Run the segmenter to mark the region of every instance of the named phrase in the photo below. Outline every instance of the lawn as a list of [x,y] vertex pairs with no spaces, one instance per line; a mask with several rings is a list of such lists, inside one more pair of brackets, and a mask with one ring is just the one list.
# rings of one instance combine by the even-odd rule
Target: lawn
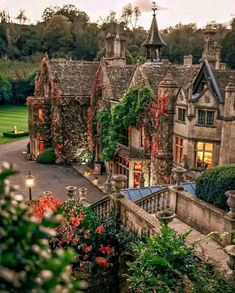
[[21,138],[7,138],[3,136],[2,132],[4,132],[13,131],[13,127],[16,126],[18,130],[22,130],[27,131],[28,129],[28,116],[27,107],[25,106],[0,106],[0,144],[8,142],[17,140],[18,139],[23,139]]

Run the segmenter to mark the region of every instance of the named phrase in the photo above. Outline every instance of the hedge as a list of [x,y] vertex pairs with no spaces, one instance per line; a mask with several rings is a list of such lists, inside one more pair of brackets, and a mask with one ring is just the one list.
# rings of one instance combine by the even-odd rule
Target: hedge
[[227,199],[225,192],[229,190],[235,190],[235,165],[221,165],[223,166],[218,166],[211,169],[207,170],[197,179],[196,184],[196,195],[197,197],[206,201],[214,205],[215,206],[224,210],[228,210]]
[[55,163],[56,157],[53,150],[51,149],[46,149],[45,151],[38,155],[37,159],[36,160],[37,163],[47,164],[51,164]]

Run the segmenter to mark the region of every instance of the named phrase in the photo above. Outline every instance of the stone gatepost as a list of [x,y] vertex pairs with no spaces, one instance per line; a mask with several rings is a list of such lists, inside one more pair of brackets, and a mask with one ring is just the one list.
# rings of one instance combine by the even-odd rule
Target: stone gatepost
[[87,206],[87,207],[90,206],[89,202],[87,200],[87,188],[83,187],[82,187],[78,189],[79,191],[79,198],[78,200],[80,205]]
[[121,216],[120,215],[120,206],[119,199],[126,197],[121,193],[121,190],[125,187],[125,183],[127,179],[127,176],[123,175],[116,174],[112,176],[112,182],[114,190],[114,193],[110,195],[112,203],[116,213],[117,217]]
[[225,194],[228,198],[227,203],[229,207],[229,211],[226,213],[224,217],[227,221],[226,228],[225,226],[224,230],[229,232],[229,242],[232,243],[235,239],[235,190],[228,190],[230,191],[226,191]]

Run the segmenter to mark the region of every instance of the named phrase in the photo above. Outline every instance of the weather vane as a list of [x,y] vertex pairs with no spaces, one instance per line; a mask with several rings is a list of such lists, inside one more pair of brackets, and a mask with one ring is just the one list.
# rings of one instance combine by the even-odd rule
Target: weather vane
[[156,10],[158,10],[157,6],[155,1],[153,2],[153,6],[152,10],[154,11],[154,15],[156,15],[156,12],[155,14]]

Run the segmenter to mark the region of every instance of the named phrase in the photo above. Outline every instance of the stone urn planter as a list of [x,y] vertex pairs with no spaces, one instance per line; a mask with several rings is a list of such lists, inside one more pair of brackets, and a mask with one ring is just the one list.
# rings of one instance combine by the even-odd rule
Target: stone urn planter
[[46,191],[44,192],[43,193],[44,198],[45,197],[50,196],[52,196],[52,191]]
[[163,211],[158,211],[156,214],[157,219],[164,224],[167,225],[173,220],[176,215],[175,213],[170,210],[161,210]]
[[77,186],[68,186],[66,187],[67,193],[68,198],[69,196],[69,200],[74,200],[76,196],[76,192],[78,188]]
[[227,262],[229,268],[234,271],[235,269],[235,245],[230,245],[225,248],[225,252],[228,254],[229,258]]
[[121,188],[122,190],[125,186],[125,183],[127,179],[127,176],[125,175],[121,175],[117,174],[116,176],[116,174],[112,176],[113,187],[115,188],[115,194],[117,198],[121,198],[125,196],[121,194]]
[[230,209],[231,210],[227,213],[227,217],[228,216],[231,218],[235,219],[235,190],[229,190],[225,192],[225,194],[228,198],[227,202]]
[[181,167],[177,167],[172,169],[173,175],[173,179],[174,179],[176,183],[174,187],[175,189],[180,190],[184,190],[183,186],[181,184],[184,180],[185,179],[184,176],[186,172],[187,174],[187,170]]

